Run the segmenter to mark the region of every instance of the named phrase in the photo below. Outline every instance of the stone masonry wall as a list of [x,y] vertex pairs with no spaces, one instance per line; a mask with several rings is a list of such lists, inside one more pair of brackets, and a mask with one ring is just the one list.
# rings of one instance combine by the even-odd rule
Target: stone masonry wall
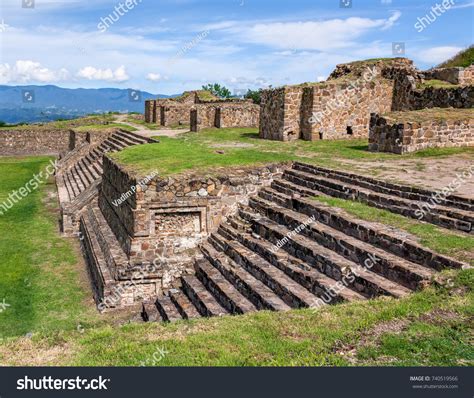
[[262,92],[261,99],[259,125],[259,134],[260,138],[273,140],[288,141],[284,135],[284,116],[285,94],[285,87],[269,90],[265,90]]
[[285,166],[275,165],[253,169],[247,168],[235,171],[226,171],[221,177],[182,176],[175,178],[155,178],[150,182],[141,186],[122,203],[118,205],[116,200],[138,183],[141,178],[126,171],[104,155],[104,173],[98,206],[117,237],[131,264],[139,264],[152,261],[157,258],[166,258],[167,262],[179,264],[191,260],[197,249],[197,245],[218,227],[223,218],[236,212],[238,202],[245,202],[248,198],[249,194],[256,191],[258,187],[269,184],[274,176],[281,174]]
[[70,149],[71,136],[70,138],[71,130],[42,128],[35,127],[33,128],[28,128],[5,130],[0,130],[0,156],[17,155],[56,155],[66,152]]
[[474,118],[462,118],[458,120],[435,120],[416,122],[401,122],[391,118],[372,114],[371,118],[369,138],[369,151],[389,152],[401,154],[417,151],[428,148],[474,146]]

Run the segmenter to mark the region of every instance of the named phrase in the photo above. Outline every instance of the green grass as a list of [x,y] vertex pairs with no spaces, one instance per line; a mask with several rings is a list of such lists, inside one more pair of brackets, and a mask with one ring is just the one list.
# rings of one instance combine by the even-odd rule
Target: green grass
[[177,138],[159,137],[161,143],[142,146],[131,147],[110,155],[120,163],[135,171],[145,174],[156,170],[162,175],[178,174],[190,171],[202,173],[216,173],[220,169],[232,167],[261,165],[270,162],[280,162],[298,160],[330,167],[353,167],[349,165],[341,165],[340,159],[364,161],[414,159],[421,157],[438,157],[464,153],[474,153],[474,148],[449,148],[429,149],[412,154],[404,155],[398,155],[387,153],[368,152],[368,143],[367,139],[307,141],[299,140],[291,142],[272,141],[259,139],[257,129],[239,128],[228,129],[212,129],[204,130],[198,133],[184,133]]
[[[92,313],[83,303],[86,294],[82,284],[78,283],[77,262],[77,253],[73,248],[70,241],[60,238],[57,232],[57,221],[54,212],[55,202],[47,204],[46,192],[55,192],[53,181],[49,179],[38,190],[34,191],[17,203],[3,215],[0,215],[0,251],[2,259],[0,266],[0,302],[4,301],[11,305],[0,314],[0,337],[16,336],[41,330],[58,330],[76,328],[78,322],[84,314]],[[20,158],[0,158],[0,204],[7,198],[9,193],[21,187],[48,164],[50,157]]]
[[445,229],[440,228],[432,224],[420,222],[416,220],[384,210],[369,206],[363,203],[326,196],[314,197],[314,199],[323,203],[346,210],[350,214],[366,221],[378,222],[404,230],[417,237],[420,243],[436,252],[450,256],[462,261],[469,262],[474,266],[474,237],[464,234]]
[[417,86],[418,89],[423,89],[432,87],[435,88],[457,88],[461,86],[457,85],[445,81],[433,79],[431,80],[427,80],[422,83],[419,83]]
[[[346,366],[350,365],[455,366],[473,364],[474,354],[470,341],[471,333],[469,319],[473,314],[473,271],[467,269],[452,276],[454,287],[431,287],[401,300],[382,298],[366,302],[330,306],[317,311],[305,309],[278,313],[266,311],[245,315],[177,322],[172,324],[131,324],[120,326],[106,326],[86,328],[82,334],[78,332],[51,333],[34,335],[32,341],[12,340],[0,347],[0,361],[15,365],[25,360],[21,352],[27,349],[36,351],[36,363],[88,366],[139,366],[143,361],[148,366]],[[160,349],[167,351],[162,359],[158,354],[153,358]],[[439,319],[436,314],[445,314]],[[392,327],[401,324],[402,328]]]

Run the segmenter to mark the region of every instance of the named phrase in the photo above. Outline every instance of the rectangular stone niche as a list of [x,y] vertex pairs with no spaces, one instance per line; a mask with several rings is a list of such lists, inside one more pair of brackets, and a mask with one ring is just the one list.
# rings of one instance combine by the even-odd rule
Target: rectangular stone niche
[[151,232],[152,235],[168,236],[189,236],[201,234],[206,232],[206,228],[205,209],[197,209],[170,209],[156,210],[152,211],[152,222],[151,224],[153,229]]

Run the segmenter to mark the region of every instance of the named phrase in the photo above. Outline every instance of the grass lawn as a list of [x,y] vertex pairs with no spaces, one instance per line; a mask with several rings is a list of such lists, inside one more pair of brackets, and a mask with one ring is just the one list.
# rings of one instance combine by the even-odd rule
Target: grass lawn
[[[52,179],[43,184],[38,190],[34,191],[13,206],[4,215],[0,215],[0,251],[2,260],[0,264],[0,302],[9,303],[8,307],[0,312],[0,338],[24,335],[30,332],[75,329],[84,316],[94,316],[94,312],[85,305],[87,280],[80,278],[77,267],[78,254],[70,241],[61,238],[57,232],[55,185]],[[22,187],[36,174],[46,166],[51,158],[45,157],[32,157],[28,158],[0,158],[0,204],[7,198],[9,193]]]
[[[204,130],[198,133],[184,133],[177,138],[159,137],[160,143],[141,146],[130,147],[120,152],[111,154],[113,158],[128,168],[144,175],[156,170],[163,176],[188,172],[215,173],[229,167],[260,165],[270,162],[279,162],[297,160],[338,168],[350,168],[350,165],[341,165],[340,159],[369,161],[402,159],[400,155],[385,153],[374,153],[368,151],[368,143],[367,139],[341,140],[327,140],[311,142],[299,140],[292,142],[284,142],[259,139],[257,129],[239,128],[213,129]],[[414,159],[418,158],[448,156],[453,154],[468,153],[474,154],[474,148],[449,148],[429,149],[412,154],[404,155],[403,159]]]
[[[117,314],[98,315],[93,306],[82,263],[73,241],[61,238],[57,231],[54,186],[51,180],[16,205],[0,219],[0,249],[2,256],[0,279],[0,300],[11,305],[0,313],[0,365],[66,365],[161,366],[206,365],[210,366],[337,365],[463,366],[474,364],[472,336],[474,270],[446,271],[439,275],[436,284],[401,300],[382,298],[368,302],[337,305],[314,311],[305,309],[279,313],[264,311],[252,314],[163,324],[124,323]],[[47,164],[48,157],[0,158],[0,197],[2,202],[11,191],[22,186]],[[452,254],[451,250],[464,250],[464,245],[441,239],[435,241],[440,251]],[[378,221],[398,222],[370,207],[364,216],[373,217]]]

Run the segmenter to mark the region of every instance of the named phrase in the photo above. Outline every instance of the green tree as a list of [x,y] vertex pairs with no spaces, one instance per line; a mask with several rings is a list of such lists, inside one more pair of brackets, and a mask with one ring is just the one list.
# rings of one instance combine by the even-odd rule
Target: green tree
[[203,91],[204,90],[209,91],[216,96],[220,97],[221,98],[230,98],[232,94],[230,90],[224,86],[222,86],[217,83],[213,83],[215,84],[209,84],[202,86]]
[[254,90],[248,89],[248,90],[244,98],[246,99],[250,99],[256,104],[260,105],[261,101],[261,99],[262,89]]

